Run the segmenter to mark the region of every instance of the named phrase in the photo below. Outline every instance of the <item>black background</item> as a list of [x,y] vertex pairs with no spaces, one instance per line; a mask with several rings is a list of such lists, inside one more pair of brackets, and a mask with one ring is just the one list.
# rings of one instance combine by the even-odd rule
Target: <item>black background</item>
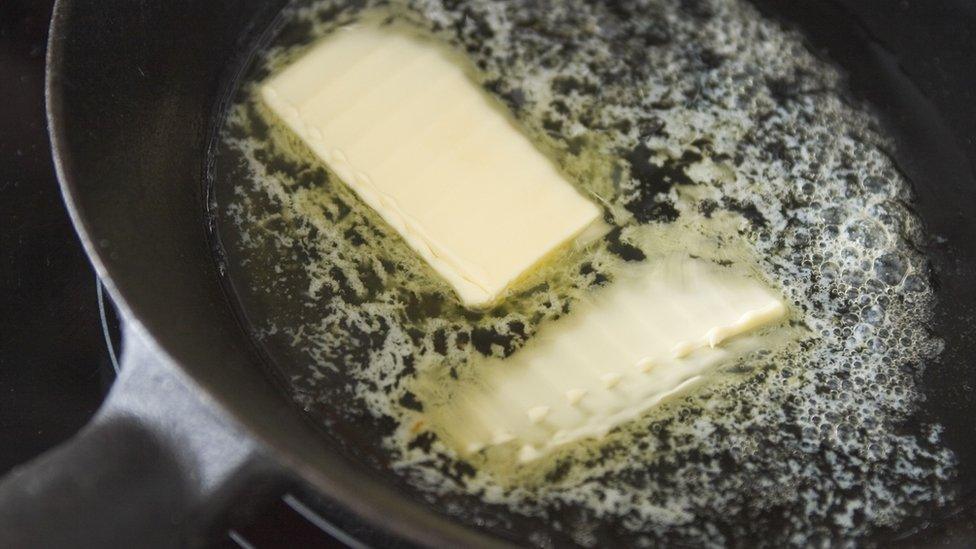
[[69,437],[90,418],[100,403],[110,382],[111,372],[98,313],[95,276],[76,237],[63,204],[51,162],[44,113],[44,54],[52,0],[0,0],[0,474]]

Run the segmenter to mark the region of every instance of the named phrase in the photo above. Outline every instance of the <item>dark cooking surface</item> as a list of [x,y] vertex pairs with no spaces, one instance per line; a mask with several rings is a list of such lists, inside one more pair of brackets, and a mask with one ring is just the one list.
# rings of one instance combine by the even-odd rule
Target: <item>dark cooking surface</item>
[[98,315],[95,278],[63,206],[50,158],[44,115],[43,93],[45,44],[51,1],[29,0],[5,0],[0,3],[0,474],[67,438],[86,422],[100,403],[110,381],[105,375],[110,371]]
[[[4,100],[0,107],[0,190],[0,219],[5,225],[8,219],[23,219],[29,217],[37,220],[37,224],[27,223],[23,233],[5,230],[0,232],[3,268],[0,272],[0,305],[0,363],[3,367],[0,379],[0,390],[4,391],[4,398],[0,400],[0,421],[7,416],[7,405],[16,402],[25,403],[27,399],[7,399],[8,377],[15,381],[34,380],[37,373],[46,371],[45,367],[56,364],[68,371],[79,363],[74,360],[84,358],[75,350],[71,350],[66,341],[57,337],[67,337],[80,329],[74,323],[76,319],[94,316],[94,287],[88,283],[79,282],[71,287],[72,282],[52,276],[43,268],[48,260],[70,267],[76,265],[77,280],[90,279],[85,263],[78,250],[66,251],[56,246],[45,259],[45,253],[38,253],[34,256],[27,255],[20,246],[9,246],[7,240],[29,242],[37,242],[43,239],[38,235],[53,233],[50,241],[61,247],[68,237],[74,242],[63,214],[46,216],[44,207],[57,193],[53,190],[42,193],[33,189],[31,193],[23,190],[22,173],[45,174],[49,182],[50,172],[45,154],[40,155],[43,160],[33,159],[20,164],[16,153],[13,160],[15,178],[8,175],[10,157],[8,149],[10,141],[5,129],[10,121],[5,109],[15,105],[14,112],[29,112],[36,108],[22,108],[16,100],[21,97],[19,87],[5,85],[0,88],[0,99]],[[967,75],[935,68],[922,62],[920,67],[915,67],[933,87],[925,91],[932,94],[940,106],[953,113],[953,102],[961,101],[960,97],[944,97],[937,82],[944,81],[959,86],[958,80],[976,76],[972,74]],[[6,0],[0,10],[0,77],[4,77],[9,66],[17,63],[10,63],[8,24],[17,19],[9,14],[17,10],[38,10],[32,3]],[[32,393],[40,385],[57,387],[52,401],[60,411],[69,409],[69,400],[62,394],[67,386],[64,382],[66,378],[52,376],[54,383],[32,385],[26,382],[15,387],[26,387],[20,394],[35,397]],[[933,413],[953,405],[952,394],[960,395],[960,390],[954,391],[936,388],[931,403]],[[972,136],[974,119],[960,117],[949,122],[960,135]],[[26,275],[15,278],[9,277],[6,269],[15,258],[24,266]],[[51,303],[36,299],[45,296],[62,304],[70,304],[74,306],[67,309],[37,307],[37,303]],[[36,308],[39,315],[46,314],[44,322],[25,321],[24,312],[30,306]],[[17,349],[27,350],[20,358],[32,358],[11,368],[12,361],[8,360],[9,353]],[[916,14],[892,10],[884,13],[886,17],[911,21]],[[25,129],[29,124],[19,115],[15,121],[18,138],[17,144],[21,145]],[[971,536],[974,531],[969,513],[960,522],[963,532]],[[959,35],[958,29],[949,29],[945,36],[946,44],[953,44],[952,40],[966,39]],[[68,287],[79,289],[77,300],[61,297]],[[83,410],[71,418],[75,427],[83,422],[83,415],[89,414],[93,406],[87,412]],[[50,327],[49,338],[41,338],[36,326]],[[88,335],[95,334],[97,338],[84,338],[84,341],[100,341],[100,334],[96,328],[92,328]],[[40,80],[28,83],[31,89],[40,89]],[[949,215],[945,224],[951,231],[951,226],[956,220]],[[6,437],[8,430],[7,424],[2,424],[0,436]],[[969,52],[973,49],[957,48],[952,51]],[[65,436],[71,431],[66,427],[59,436]],[[945,63],[959,62],[948,56]],[[32,172],[23,169],[26,164],[36,171]],[[959,362],[959,366],[969,366],[970,362]],[[976,146],[970,137],[968,143],[970,147]],[[917,44],[922,50],[930,44]],[[912,4],[905,2],[904,6],[907,11]],[[959,420],[971,422],[971,418],[967,417]],[[25,421],[25,425],[32,425],[34,421]],[[968,441],[958,440],[963,446]],[[18,3],[30,6],[26,9]],[[56,320],[65,320],[62,325]],[[59,202],[56,210],[61,211]],[[5,437],[0,443],[8,442]],[[30,362],[33,368],[26,368]],[[937,380],[932,380],[937,388]],[[22,419],[15,415],[14,420]]]

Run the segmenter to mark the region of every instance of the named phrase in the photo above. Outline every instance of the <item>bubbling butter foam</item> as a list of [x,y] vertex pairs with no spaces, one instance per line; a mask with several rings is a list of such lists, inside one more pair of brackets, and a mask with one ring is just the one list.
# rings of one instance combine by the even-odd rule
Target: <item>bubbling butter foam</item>
[[[847,99],[840,75],[805,49],[801,38],[738,0],[653,0],[631,3],[442,1],[319,2],[289,7],[278,39],[257,58],[228,116],[218,152],[213,210],[224,247],[223,266],[260,343],[286,379],[296,400],[354,455],[383,472],[392,471],[415,495],[458,518],[533,545],[681,544],[720,545],[749,542],[780,546],[858,540],[945,503],[952,497],[953,455],[940,443],[940,427],[911,419],[920,396],[914,381],[942,344],[925,330],[934,300],[924,256],[915,251],[924,235],[910,208],[910,190],[887,152],[891,147],[872,116]],[[544,266],[521,293],[488,312],[468,312],[453,299],[449,288],[283,128],[274,126],[254,95],[255,83],[299,56],[307,44],[345,24],[366,19],[404,25],[448,43],[479,68],[472,76],[508,106],[524,128],[585,194],[599,203],[612,230],[597,246]],[[506,357],[531,340],[540,326],[568,314],[595,287],[612,284],[619,275],[675,252],[723,265],[733,263],[786,297],[799,340],[782,348],[752,353],[724,368],[690,395],[665,403],[597,441],[582,442],[511,472],[476,466],[445,446],[424,424],[424,402],[410,389],[431,379],[478,382],[471,357]]]

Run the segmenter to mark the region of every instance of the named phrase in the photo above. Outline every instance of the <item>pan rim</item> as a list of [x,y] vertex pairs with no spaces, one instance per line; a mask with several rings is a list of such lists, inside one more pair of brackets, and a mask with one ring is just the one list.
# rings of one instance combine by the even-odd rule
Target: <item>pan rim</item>
[[226,414],[266,450],[269,457],[297,475],[319,491],[379,528],[397,534],[422,545],[482,547],[506,547],[511,545],[487,532],[478,531],[454,520],[405,495],[394,486],[376,480],[355,467],[348,458],[336,452],[324,457],[330,466],[327,471],[289,450],[272,434],[249,422],[244,410],[222,394],[219,387],[213,387],[193,374],[142,321],[144,315],[150,314],[131,301],[117,283],[110,266],[95,242],[94,232],[85,214],[73,175],[73,161],[63,122],[63,98],[65,91],[58,67],[63,63],[65,30],[70,26],[70,12],[74,5],[73,0],[55,0],[48,32],[44,82],[45,114],[53,164],[63,200],[73,227],[93,268],[127,323],[137,330],[150,350],[175,366],[206,404]]

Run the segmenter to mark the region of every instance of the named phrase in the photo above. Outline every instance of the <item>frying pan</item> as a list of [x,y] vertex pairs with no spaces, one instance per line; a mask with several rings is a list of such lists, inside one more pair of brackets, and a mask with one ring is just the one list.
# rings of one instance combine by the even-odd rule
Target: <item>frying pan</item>
[[[206,211],[210,145],[227,98],[251,47],[265,38],[285,0],[60,0],[55,7],[50,34],[47,83],[48,116],[56,166],[69,212],[91,259],[125,318],[124,371],[98,416],[75,439],[14,472],[0,483],[0,542],[5,546],[144,546],[205,544],[206,522],[256,474],[293,474],[379,528],[424,545],[483,546],[523,542],[539,523],[513,521],[509,530],[485,531],[458,522],[416,498],[369,463],[349,457],[333,435],[355,431],[357,425],[337,425],[332,436],[313,426],[280,388],[239,319],[233,299],[223,287],[209,240]],[[920,381],[925,398],[915,420],[942,423],[944,440],[957,457],[957,503],[882,532],[872,542],[932,543],[942,518],[967,509],[976,484],[976,401],[972,389],[976,351],[974,332],[976,257],[976,6],[966,1],[855,0],[815,1],[758,0],[759,9],[804,31],[811,47],[846,70],[853,95],[874,104],[897,142],[897,163],[914,185],[916,209],[932,239],[928,250],[938,286],[939,305],[932,329],[946,341],[946,350]],[[547,534],[550,543],[567,545],[570,540]]]

